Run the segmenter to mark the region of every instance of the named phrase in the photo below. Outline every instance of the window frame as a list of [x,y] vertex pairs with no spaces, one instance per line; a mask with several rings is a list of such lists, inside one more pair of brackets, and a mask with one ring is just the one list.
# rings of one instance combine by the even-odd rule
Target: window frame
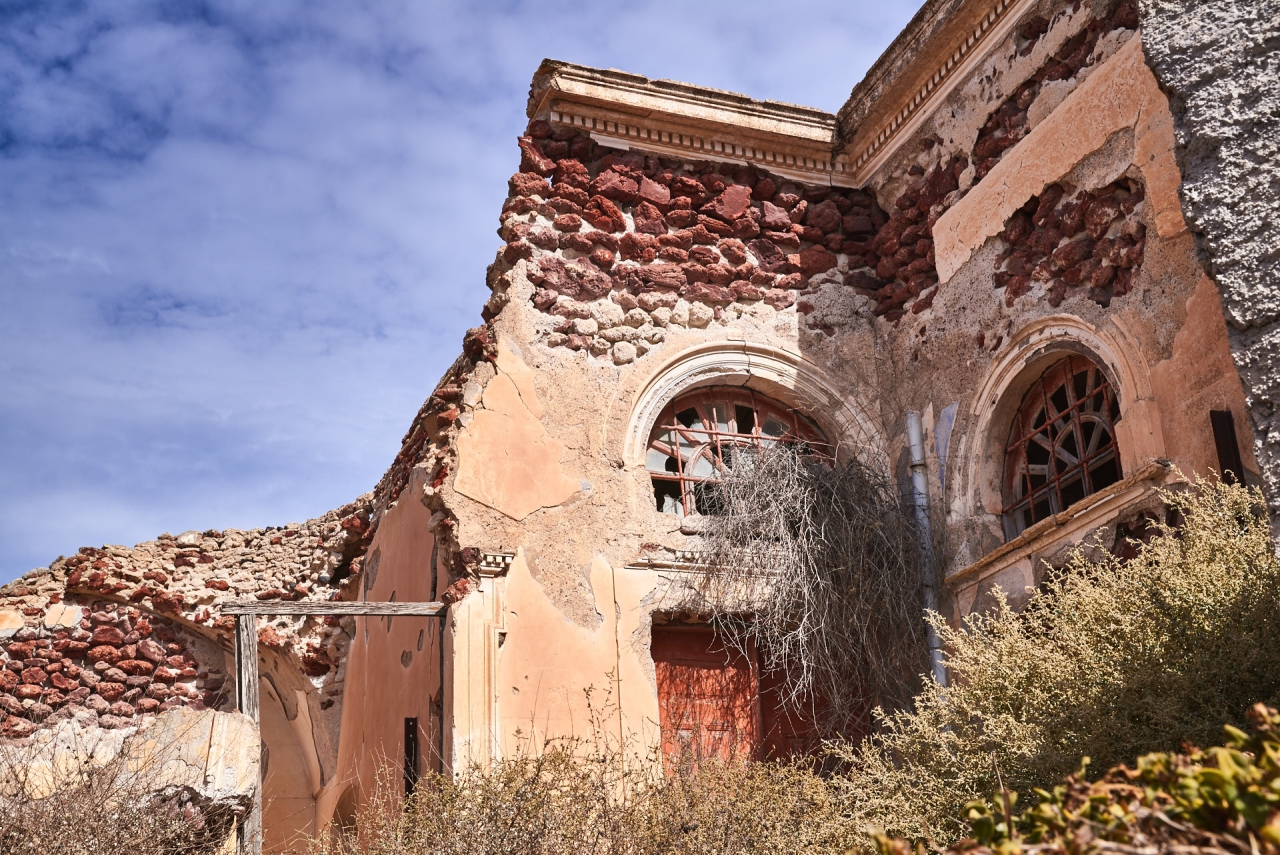
[[[650,431],[645,450],[645,464],[654,492],[654,505],[657,512],[674,514],[682,518],[702,514],[711,498],[705,487],[718,483],[717,474],[724,469],[726,458],[732,459],[733,449],[744,447],[762,449],[779,442],[806,446],[823,457],[832,457],[832,446],[822,430],[813,420],[782,403],[745,387],[714,385],[689,390],[678,395],[663,408]],[[744,409],[752,413],[752,429],[743,432],[741,422]],[[692,409],[697,417],[696,422],[687,423],[683,418]],[[781,428],[780,432],[765,432],[771,422]],[[723,419],[714,408],[725,405]],[[662,457],[663,469],[654,468]]]
[[[1025,393],[1010,423],[1003,449],[1003,467],[1001,477],[1001,514],[1007,540],[1104,488],[1124,479],[1117,427],[1122,417],[1115,387],[1106,371],[1095,359],[1069,352],[1043,369]],[[1031,462],[1033,444],[1048,455],[1043,462]],[[1065,466],[1049,466],[1061,456],[1068,458]],[[1076,381],[1084,375],[1083,393]],[[1074,451],[1066,445],[1074,438]]]

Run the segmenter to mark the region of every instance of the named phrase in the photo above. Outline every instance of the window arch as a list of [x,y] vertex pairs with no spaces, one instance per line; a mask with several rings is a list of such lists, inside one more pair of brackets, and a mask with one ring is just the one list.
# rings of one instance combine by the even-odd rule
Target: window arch
[[1052,364],[1027,391],[1012,424],[1006,444],[1003,485],[1004,501],[1003,515],[1007,538],[1013,538],[1030,526],[1061,511],[1077,501],[1122,479],[1123,475],[1115,429],[1120,413],[1114,389],[1099,366],[1085,357],[1073,355]]
[[804,446],[820,454],[830,455],[830,445],[820,429],[808,418],[775,401],[741,387],[706,387],[678,396],[661,411],[650,434],[645,463],[653,482],[656,510],[681,516],[712,513],[713,496],[711,489],[726,466],[732,464],[734,454],[741,448],[763,448],[779,442]]

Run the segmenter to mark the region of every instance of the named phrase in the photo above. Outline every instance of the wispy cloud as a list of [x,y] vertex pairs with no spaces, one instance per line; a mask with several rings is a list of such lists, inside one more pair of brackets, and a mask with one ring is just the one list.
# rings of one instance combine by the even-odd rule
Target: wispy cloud
[[103,4],[50,0],[0,5],[0,465],[0,582],[84,544],[139,541],[164,530],[284,523],[319,513],[370,488],[394,455],[407,421],[451,360],[485,297],[484,270],[499,243],[494,233],[533,70],[545,55],[834,109],[919,3],[609,2],[302,2],[127,0]]

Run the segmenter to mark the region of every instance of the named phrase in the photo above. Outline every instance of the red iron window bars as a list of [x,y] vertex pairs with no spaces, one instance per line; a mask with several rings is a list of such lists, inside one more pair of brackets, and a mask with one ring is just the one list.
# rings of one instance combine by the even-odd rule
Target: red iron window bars
[[830,447],[822,433],[809,419],[778,403],[745,389],[726,387],[710,387],[679,396],[661,412],[650,436],[646,464],[652,479],[657,510],[682,516],[714,513],[714,486],[725,467],[732,464],[734,455],[744,448],[763,448],[778,442],[801,445],[818,454],[830,457]]
[[1099,367],[1084,357],[1070,356],[1049,367],[1027,393],[1012,426],[1007,445],[1004,474],[1004,521],[1007,537],[1011,539],[1035,523],[1061,511],[1085,497],[1123,478],[1114,427],[1121,416],[1114,391]]

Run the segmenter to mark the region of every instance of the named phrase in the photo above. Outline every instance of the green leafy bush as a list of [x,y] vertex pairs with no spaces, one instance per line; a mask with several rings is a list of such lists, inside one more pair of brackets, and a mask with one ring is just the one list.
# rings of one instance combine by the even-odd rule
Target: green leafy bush
[[[996,793],[993,804],[977,800],[966,807],[972,835],[949,848],[952,853],[1016,855],[1029,848],[1038,853],[1077,853],[1085,851],[1174,852],[1231,852],[1276,855],[1280,847],[1280,713],[1259,703],[1248,713],[1255,730],[1253,736],[1227,725],[1225,746],[1179,753],[1152,753],[1139,758],[1135,769],[1119,765],[1093,784],[1084,778],[1084,766],[1051,791],[1036,790],[1040,802],[1020,815],[1013,815],[1016,793]],[[905,841],[880,836],[876,839],[881,855],[906,855],[911,850]]]
[[1177,531],[1166,528],[1128,562],[1109,557],[1090,562],[1079,552],[1065,572],[1048,581],[1017,614],[1000,597],[993,613],[970,616],[958,628],[935,622],[946,646],[953,683],[946,691],[929,682],[911,710],[883,716],[880,731],[860,745],[836,746],[849,772],[831,781],[855,825],[884,828],[890,835],[946,843],[964,835],[963,805],[1003,787],[1027,792],[1063,778],[1087,755],[1105,768],[1145,752],[1213,741],[1223,722],[1243,725],[1243,714],[1256,701],[1275,702],[1280,689],[1280,573],[1258,492],[1238,487],[1200,481],[1191,492],[1165,494],[1165,501],[1183,517]]

